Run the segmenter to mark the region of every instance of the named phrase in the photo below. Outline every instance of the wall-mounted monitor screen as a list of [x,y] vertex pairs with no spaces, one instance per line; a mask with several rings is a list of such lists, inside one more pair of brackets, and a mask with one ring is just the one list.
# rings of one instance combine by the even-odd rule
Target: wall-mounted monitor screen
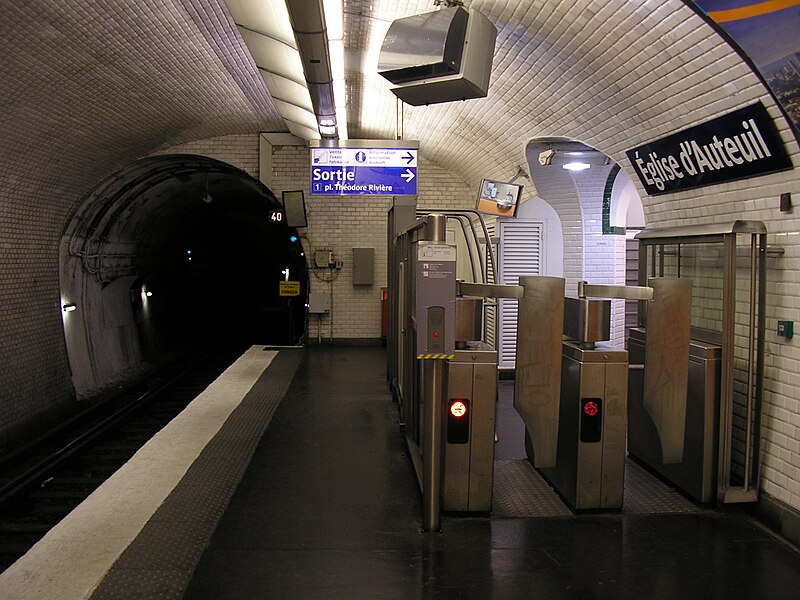
[[307,227],[307,221],[304,197],[304,192],[301,190],[297,191],[282,191],[282,200],[286,217],[286,225],[290,227]]
[[512,217],[516,216],[523,187],[522,185],[500,182],[488,179],[482,179],[480,186],[477,202],[476,210],[482,213],[508,217]]

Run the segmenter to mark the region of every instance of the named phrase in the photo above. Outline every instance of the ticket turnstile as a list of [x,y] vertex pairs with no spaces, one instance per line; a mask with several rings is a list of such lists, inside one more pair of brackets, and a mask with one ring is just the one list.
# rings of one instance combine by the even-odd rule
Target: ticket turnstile
[[497,395],[497,352],[487,344],[480,342],[466,342],[466,349],[455,351],[455,358],[447,362],[447,392],[445,399],[444,461],[442,491],[443,507],[444,511],[477,512],[489,512],[492,505],[496,405]]
[[[551,279],[522,277],[519,282],[526,289],[520,305],[517,347],[517,381],[515,387],[515,406],[526,424],[526,452],[533,465],[574,510],[619,510],[623,502],[628,370],[628,351],[596,343],[610,338],[610,300],[590,299],[586,296],[652,299],[653,289],[646,287],[592,286],[582,283],[579,287],[579,298],[564,298],[558,291],[559,285]],[[562,334],[573,341],[561,342]],[[543,315],[554,316],[546,320]]]
[[[605,348],[584,349],[574,342],[563,342],[561,388],[556,465],[538,470],[570,506],[574,510],[594,509],[614,510],[622,507],[623,495],[627,398],[628,353],[624,350]],[[526,434],[526,453],[535,464],[529,436]]]
[[[483,292],[472,298],[457,295],[457,246],[446,242],[448,216],[432,212],[400,229],[396,218],[390,218],[390,254],[392,290],[397,290],[390,324],[388,373],[397,400],[410,456],[422,494],[422,525],[424,531],[438,531],[440,527],[440,510],[486,512],[491,509],[493,475],[497,369],[497,352],[480,341],[483,329]],[[463,215],[456,214],[452,217],[460,222]],[[477,246],[479,237],[472,232]],[[489,238],[484,226],[484,240]]]
[[[686,430],[667,431],[664,427],[667,423],[658,412],[652,410],[652,388],[648,390],[648,381],[658,374],[664,361],[652,360],[651,345],[654,341],[666,348],[674,347],[663,341],[664,333],[656,330],[648,307],[640,306],[638,324],[647,330],[642,403],[659,434],[663,456],[654,462],[663,465],[679,465],[689,460],[703,467],[702,484],[692,483],[694,497],[708,498],[708,482],[716,477],[716,498],[723,503],[757,502],[761,477],[760,454],[764,362],[767,231],[764,222],[737,220],[733,222],[648,230],[639,233],[639,283],[655,278],[671,277],[692,282],[697,288],[690,301],[692,337],[712,342],[718,347],[719,393],[718,422],[712,434],[709,425],[713,421],[706,409],[697,410],[698,402],[687,401],[685,421],[673,420],[685,425]],[[719,439],[715,450],[702,447],[698,463],[698,435],[688,430],[700,427],[710,431],[702,437],[703,446],[715,436]],[[696,371],[698,366],[689,362],[689,356],[679,361],[670,354],[670,363]],[[716,475],[709,474],[707,466],[716,453]],[[674,327],[670,319],[665,328],[668,335]],[[716,378],[716,374],[706,373],[706,383]],[[706,352],[699,347],[693,347],[692,353]],[[690,345],[688,335],[684,347],[688,352]],[[651,426],[645,419],[645,429]],[[655,468],[664,475],[656,463]]]
[[[634,370],[630,371],[628,415],[629,422],[628,443],[629,454],[674,484],[697,501],[705,504],[714,502],[716,491],[720,380],[721,366],[721,348],[718,344],[691,338],[689,348],[689,365],[684,440],[684,452],[681,461],[671,463],[664,461],[659,434],[644,406],[643,390],[644,370]],[[645,358],[646,332],[643,328],[632,328],[629,333],[628,344],[631,364],[644,364]]]

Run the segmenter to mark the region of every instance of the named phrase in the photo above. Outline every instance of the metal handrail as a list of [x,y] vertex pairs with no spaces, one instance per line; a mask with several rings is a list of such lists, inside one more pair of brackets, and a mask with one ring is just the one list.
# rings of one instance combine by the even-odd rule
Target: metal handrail
[[[482,272],[484,282],[488,282],[488,267],[491,266],[493,273],[497,273],[497,267],[493,248],[491,243],[491,239],[482,213],[472,209],[433,209],[417,208],[417,214],[439,213],[456,216],[457,215],[464,216],[472,223],[473,237],[475,238],[476,248],[480,250],[480,241],[475,232],[474,227],[476,222],[480,224],[486,243],[488,258],[490,264],[483,264],[483,260],[479,251],[478,254],[481,263],[483,274]],[[473,220],[469,215],[473,215],[477,218]]]

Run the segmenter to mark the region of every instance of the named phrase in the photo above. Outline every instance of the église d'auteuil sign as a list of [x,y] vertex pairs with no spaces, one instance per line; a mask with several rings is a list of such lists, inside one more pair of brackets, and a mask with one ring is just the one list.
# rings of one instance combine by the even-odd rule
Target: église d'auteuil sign
[[759,175],[792,167],[792,163],[765,107],[759,102],[699,125],[626,151],[629,160],[648,194],[654,195],[714,184]]

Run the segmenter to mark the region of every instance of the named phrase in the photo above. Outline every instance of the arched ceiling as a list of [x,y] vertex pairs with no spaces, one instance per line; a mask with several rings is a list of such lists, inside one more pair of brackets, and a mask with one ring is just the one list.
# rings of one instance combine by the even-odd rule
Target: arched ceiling
[[225,163],[201,156],[182,155],[168,156],[162,155],[136,161],[103,182],[87,196],[70,222],[68,235],[92,246],[101,245],[110,241],[117,243],[136,243],[145,247],[161,245],[175,231],[186,227],[187,215],[212,208],[215,215],[249,213],[266,222],[269,208],[279,208],[280,204],[273,194],[262,184],[243,172]]
[[121,275],[136,273],[137,261],[169,261],[178,256],[176,247],[210,235],[225,223],[251,224],[247,231],[256,231],[255,236],[264,247],[275,241],[269,237],[277,231],[282,241],[288,234],[284,226],[270,229],[269,210],[281,207],[278,200],[265,186],[245,173],[227,164],[207,157],[187,155],[162,155],[135,161],[106,179],[86,196],[71,215],[62,240],[62,263],[73,257],[82,260],[85,272],[93,274],[97,280],[106,283]]
[[[0,120],[0,159],[5,183],[18,186],[26,179],[33,196],[49,193],[49,202],[74,202],[74,196],[51,194],[55,186],[82,193],[95,182],[133,160],[178,143],[235,133],[288,131],[222,0],[106,0],[32,0],[0,4]],[[423,156],[471,181],[477,173],[510,178],[524,162],[526,144],[531,138],[558,136],[579,140],[623,163],[625,149],[663,132],[685,127],[712,114],[766,95],[756,78],[710,26],[680,0],[468,0],[465,4],[481,11],[496,25],[498,32],[489,98],[405,109],[403,137],[420,141]],[[344,0],[345,40],[350,138],[395,138],[395,98],[374,68],[377,58],[369,53],[393,19],[434,9],[432,0]]]

